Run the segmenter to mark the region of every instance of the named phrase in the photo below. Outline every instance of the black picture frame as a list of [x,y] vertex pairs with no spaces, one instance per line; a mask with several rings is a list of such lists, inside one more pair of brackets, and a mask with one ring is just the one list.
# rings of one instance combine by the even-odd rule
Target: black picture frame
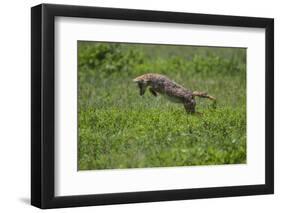
[[[268,194],[274,193],[274,77],[274,20],[270,18],[263,18],[217,15],[171,12],[108,8],[96,7],[74,6],[46,4],[42,4],[31,8],[31,113],[31,204],[37,207],[45,209],[50,208],[70,207],[113,204],[179,200],[187,199],[208,198]],[[55,175],[54,166],[55,110],[54,59],[54,18],[59,16],[68,17],[93,18],[170,23],[195,24],[206,25],[231,26],[257,28],[264,28],[266,33],[265,62],[266,108],[265,129],[266,133],[265,140],[265,184],[259,185],[231,186],[208,188],[186,189],[121,193],[65,196],[56,197],[54,194],[55,184],[54,179]]]

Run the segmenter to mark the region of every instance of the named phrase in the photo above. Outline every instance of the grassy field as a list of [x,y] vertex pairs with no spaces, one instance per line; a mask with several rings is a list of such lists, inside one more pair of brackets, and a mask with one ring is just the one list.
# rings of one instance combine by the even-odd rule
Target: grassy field
[[[158,45],[143,45],[83,42],[79,41],[78,46],[78,81],[79,85],[78,98],[78,121],[79,125],[78,152],[78,170],[129,168],[180,166],[230,164],[246,163],[246,50],[239,48],[219,48]],[[196,110],[204,114],[200,115],[187,115],[182,104],[175,104],[160,96],[154,97],[147,91],[145,95],[141,97],[137,87],[131,80],[137,76],[149,72],[163,74],[190,89],[194,90],[205,91],[217,98],[216,105],[209,100],[197,98],[197,105]]]

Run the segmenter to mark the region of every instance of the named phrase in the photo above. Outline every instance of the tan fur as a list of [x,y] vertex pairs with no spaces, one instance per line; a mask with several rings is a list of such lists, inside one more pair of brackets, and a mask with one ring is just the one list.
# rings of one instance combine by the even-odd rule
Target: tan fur
[[158,94],[162,94],[172,102],[181,103],[184,105],[185,109],[188,113],[194,113],[196,104],[195,97],[196,96],[204,98],[207,98],[211,100],[215,100],[216,99],[212,96],[207,95],[207,94],[208,93],[195,91],[193,93],[192,91],[187,89],[171,80],[167,77],[163,75],[151,73],[149,73],[136,77],[133,81],[137,83],[139,87],[140,91],[140,95],[144,95],[145,92],[147,87],[148,87],[152,95],[157,96]]

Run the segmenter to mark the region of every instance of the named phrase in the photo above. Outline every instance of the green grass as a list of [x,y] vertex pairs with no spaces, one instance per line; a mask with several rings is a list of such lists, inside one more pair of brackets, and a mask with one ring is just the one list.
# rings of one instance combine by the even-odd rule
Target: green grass
[[[78,164],[79,170],[130,168],[180,166],[209,165],[231,164],[246,163],[246,50],[235,48],[215,48],[172,46],[143,45],[109,44],[104,43],[78,42],[79,86],[78,96],[79,116]],[[146,72],[162,73],[179,83],[193,90],[206,91],[218,99],[215,106],[211,101],[197,98],[197,110],[203,115],[187,115],[182,104],[174,104],[162,97],[154,97],[147,91],[143,97],[139,96],[139,92],[132,79]]]

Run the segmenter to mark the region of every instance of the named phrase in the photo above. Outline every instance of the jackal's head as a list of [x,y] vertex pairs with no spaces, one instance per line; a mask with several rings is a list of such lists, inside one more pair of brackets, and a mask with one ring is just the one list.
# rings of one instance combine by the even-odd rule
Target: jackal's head
[[144,94],[149,82],[148,81],[144,76],[140,76],[138,77],[134,79],[133,78],[133,82],[137,83],[138,86],[140,90],[140,94],[141,96],[144,95]]

